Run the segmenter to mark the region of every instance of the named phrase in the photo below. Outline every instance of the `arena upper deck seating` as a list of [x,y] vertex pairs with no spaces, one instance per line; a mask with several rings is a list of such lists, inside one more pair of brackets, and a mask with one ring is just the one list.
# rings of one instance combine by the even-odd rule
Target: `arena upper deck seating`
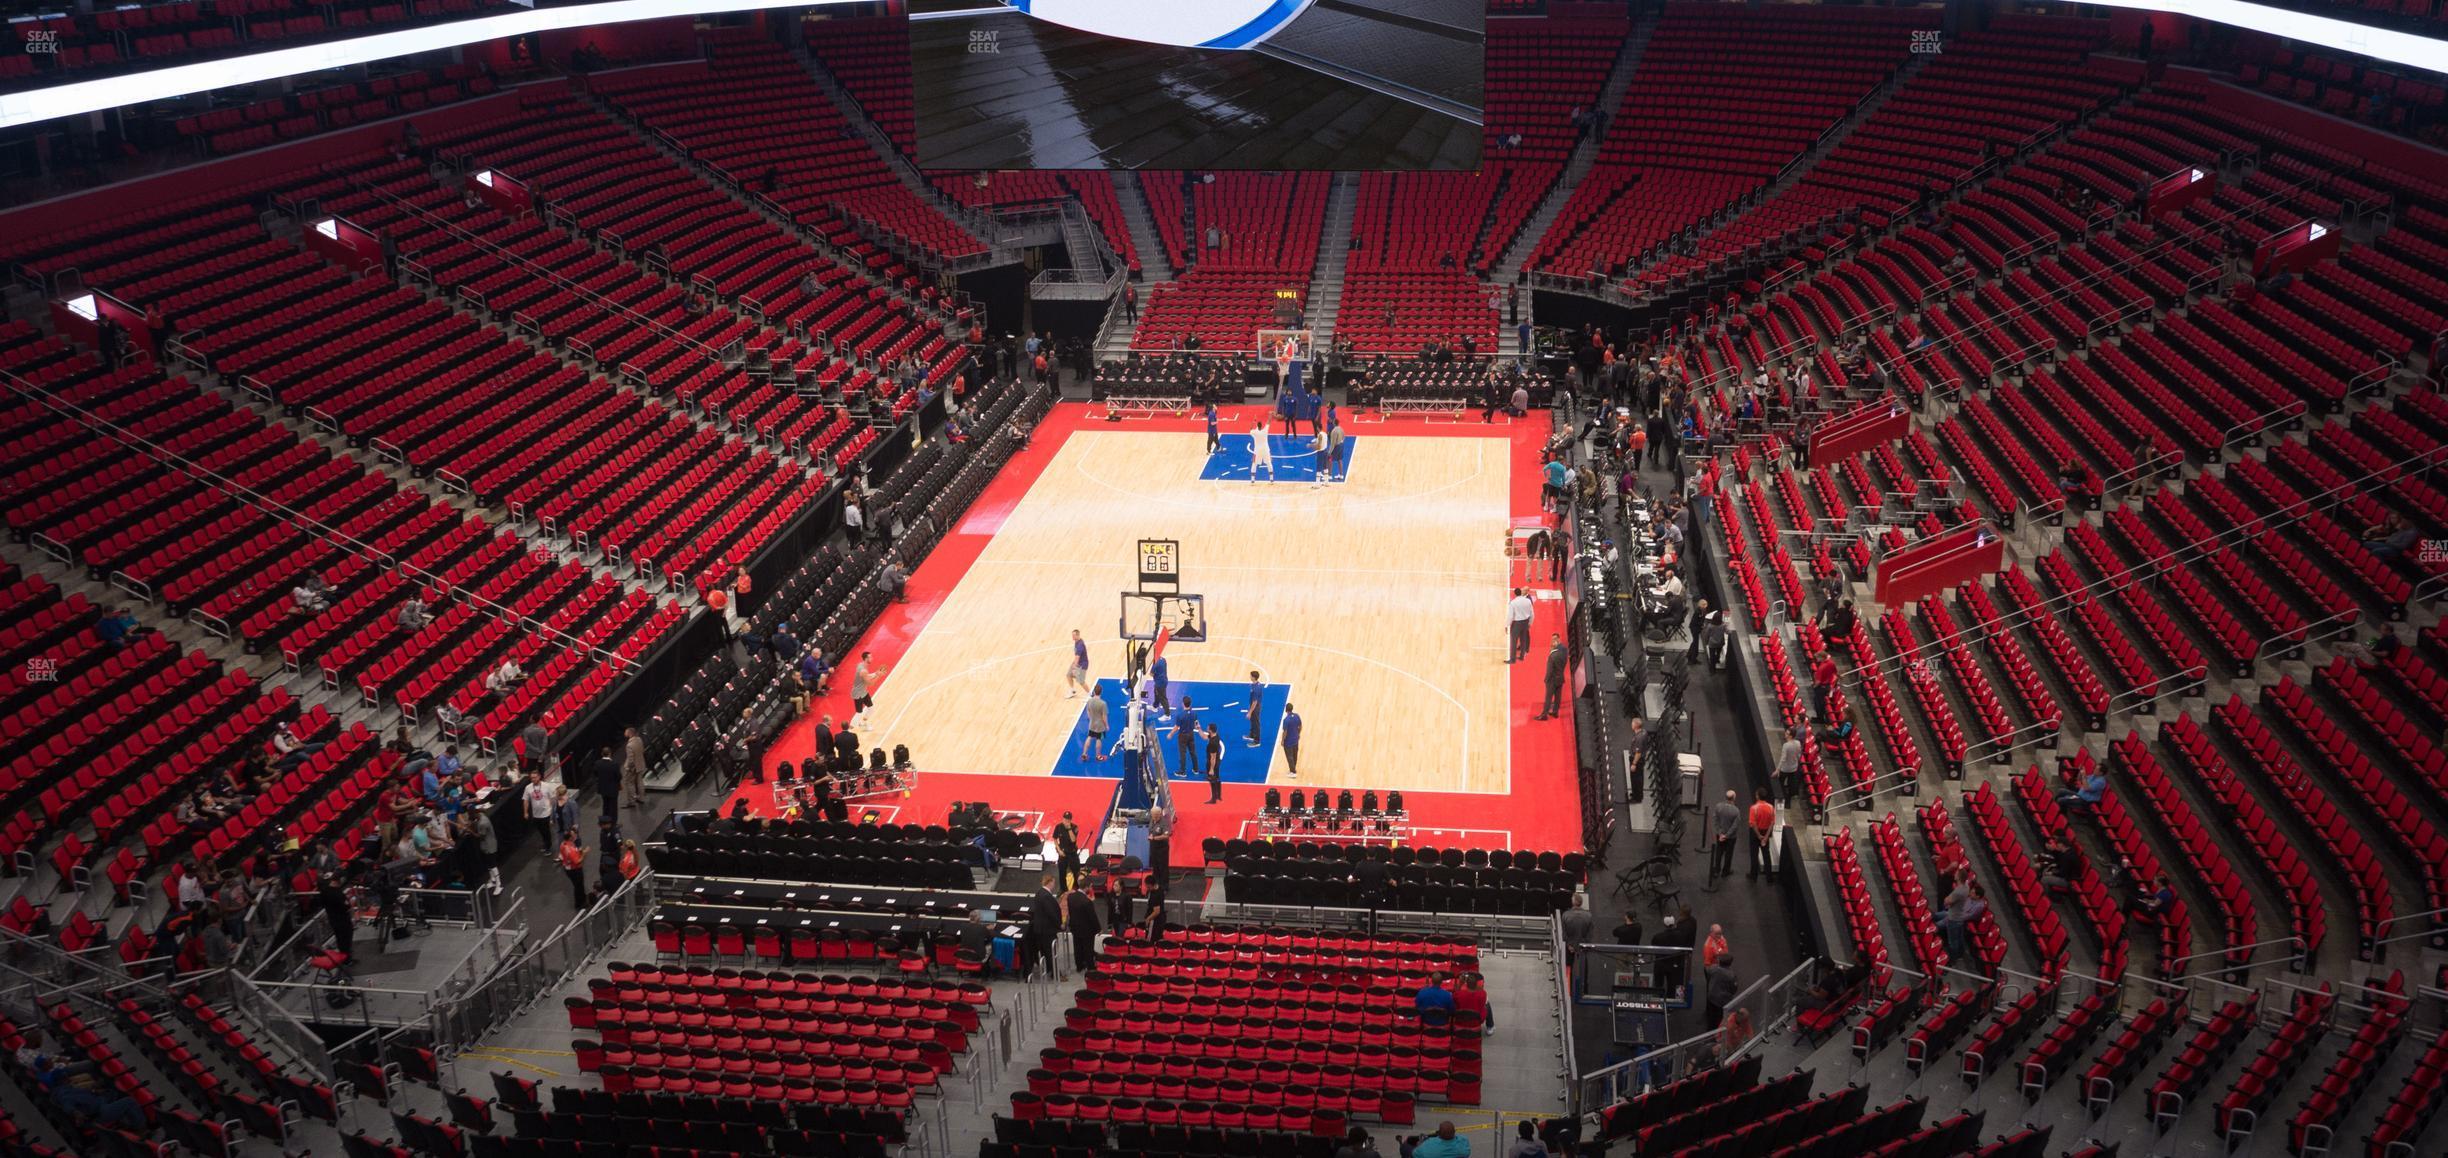
[[[1139,179],[1170,261],[1184,275],[1150,291],[1132,340],[1134,350],[1167,350],[1193,334],[1207,351],[1255,350],[1258,329],[1283,327],[1277,316],[1278,293],[1287,291],[1304,300],[1317,253],[1331,175],[1313,172],[1277,174],[1223,172],[1207,183],[1188,173],[1142,172]],[[1205,245],[1208,230],[1214,229],[1218,245]]]
[[180,117],[174,125],[180,135],[195,139],[210,153],[227,154],[406,113],[491,93],[498,88],[495,78],[474,64],[455,64],[441,68],[375,77],[360,81],[325,86],[239,105],[228,105]]
[[1726,265],[1770,243],[1793,238],[1814,240],[1850,229],[1839,221],[1855,212],[1873,228],[1909,209],[1932,191],[1943,191],[2004,148],[2014,148],[2094,109],[2116,91],[2112,81],[2085,74],[2083,58],[2106,38],[2105,21],[2005,17],[1978,31],[1949,38],[1896,91],[1794,186],[1706,235],[1689,255],[1672,255],[1641,272],[1642,287],[1662,286],[1701,269]]
[[[332,168],[332,175],[282,194],[317,205],[393,239],[412,276],[585,357],[602,369],[730,419],[736,431],[751,431],[787,453],[849,461],[868,445],[873,432],[850,419],[845,407],[825,405],[808,396],[816,390],[837,390],[845,403],[892,402],[897,385],[851,363],[851,346],[826,351],[811,332],[808,340],[756,324],[723,306],[689,302],[686,290],[661,280],[645,267],[586,246],[579,239],[533,218],[516,219],[453,197],[411,164],[369,160],[365,169]],[[721,359],[732,345],[761,355],[776,374],[761,382]],[[832,271],[828,293],[844,303],[861,296],[858,280],[845,271]],[[808,392],[794,393],[775,378]]]
[[[1610,111],[1596,166],[1582,181],[1531,257],[1531,267],[1579,277],[1599,268],[1612,271],[1730,207],[1768,183],[1907,59],[1911,30],[1935,27],[1928,15],[1911,9],[1805,8],[1777,12],[1712,10],[1709,6],[1671,4],[1659,23],[1619,107]],[[1789,57],[1807,51],[1815,67],[1796,70]]]
[[1370,173],[1362,175],[1352,249],[1348,257],[1335,334],[1357,351],[1408,354],[1430,340],[1459,347],[1467,334],[1482,352],[1494,352],[1501,317],[1476,279],[1489,277],[1555,183],[1581,131],[1568,120],[1572,109],[1593,107],[1628,31],[1620,19],[1576,17],[1547,20],[1490,20],[1486,56],[1489,96],[1485,122],[1491,154],[1475,173]]
[[[469,164],[499,168],[541,192],[568,218],[631,254],[659,256],[677,276],[707,281],[716,293],[774,326],[830,351],[849,351],[863,361],[888,365],[914,355],[925,365],[928,381],[941,385],[956,370],[957,350],[936,331],[920,308],[937,300],[937,293],[895,258],[846,230],[837,243],[866,269],[847,268],[726,196],[691,168],[656,153],[633,133],[573,102],[547,97],[499,120],[440,135],[431,142],[437,151]],[[898,383],[878,378],[875,388],[900,404]],[[865,389],[867,384],[853,375],[850,385]]]
[[819,10],[801,24],[806,46],[857,102],[861,109],[906,158],[916,156],[910,47],[906,22],[895,17],[839,16]]
[[883,228],[933,258],[954,258],[982,252],[986,246],[909,190],[847,122],[842,111],[798,62],[771,41],[744,31],[709,34],[707,63],[603,77],[593,89],[643,124],[667,134],[710,171],[770,196],[801,224],[820,228],[843,213]]
[[50,33],[57,51],[0,56],[0,90],[96,79],[118,73],[388,30],[395,27],[487,15],[506,6],[498,0],[342,0],[338,3],[308,4],[293,0],[175,0],[167,3],[127,4],[85,12],[50,11],[8,26],[12,39],[30,43],[30,32]]
[[[2372,663],[2337,644],[2423,612],[2448,560],[2380,542],[2393,517],[2423,540],[2448,538],[2448,499],[2427,467],[2448,443],[2448,401],[2409,383],[2448,323],[2448,190],[2346,144],[2254,121],[2252,100],[2196,73],[2093,61],[2103,22],[2005,15],[1899,75],[1930,12],[1673,6],[1657,26],[1578,186],[1554,189],[1628,24],[1610,16],[1496,21],[1489,38],[1492,155],[1479,175],[1361,174],[1338,335],[1387,354],[1501,328],[1484,283],[1511,250],[1545,271],[1667,289],[1742,270],[1742,289],[1661,326],[1711,425],[1757,371],[1809,367],[1810,388],[1775,387],[1772,423],[1722,427],[1713,521],[1783,725],[1804,740],[1802,779],[1845,932],[1830,954],[1870,966],[1865,982],[1799,1018],[1807,1039],[1965,1053],[1964,1073],[2242,1137],[2286,1123],[2289,1148],[2417,1146],[2444,1096],[2441,1046],[2408,1041],[2404,978],[2344,986],[2341,962],[2401,962],[2448,902],[2447,633],[2433,625]],[[172,861],[240,855],[273,831],[353,855],[399,765],[344,695],[422,720],[448,702],[489,742],[583,717],[682,616],[617,576],[621,563],[704,587],[823,493],[801,460],[853,460],[916,401],[900,360],[940,391],[964,365],[933,265],[985,246],[869,146],[816,76],[761,37],[715,32],[712,61],[592,77],[586,98],[543,85],[422,141],[448,169],[497,168],[538,192],[544,215],[505,216],[388,149],[343,150],[0,242],[27,284],[106,288],[179,341],[111,363],[36,324],[0,324],[0,503],[31,564],[0,564],[0,799],[11,894],[0,927],[156,975],[152,933],[119,921]],[[407,1112],[373,1130],[429,1152],[712,1151],[886,1153],[964,1055],[976,982],[777,974],[783,968],[954,971],[935,947],[723,927],[723,903],[669,906],[669,966],[616,966],[569,1009],[589,1085],[452,1100],[452,1121]],[[1406,986],[1477,960],[1465,944],[1192,927],[1159,946],[1119,935],[982,1154],[1322,1151],[1335,1124],[1412,1121],[1420,1103],[1470,1104],[1479,1041],[1410,1025]],[[156,1137],[207,1154],[336,1118],[340,1098],[202,999],[46,1002],[40,1018],[156,1126]],[[1177,282],[1145,299],[1137,345],[1243,349],[1313,277],[1329,176],[1143,173],[1138,182]],[[2045,1132],[2000,1138],[1850,1089],[1813,1098],[1807,1072],[1762,1083],[1748,1060],[1615,1107],[1609,1130],[1701,1154],[2035,1153]],[[0,87],[473,10],[454,2],[301,8],[184,3],[64,17],[62,55],[0,62]],[[889,923],[974,880],[960,832],[678,834],[658,868],[878,883],[896,898],[847,915]],[[187,112],[180,132],[223,154],[484,93],[491,76],[462,64]],[[2017,532],[2022,566],[1825,631],[1807,575],[1866,579],[1898,545],[1974,521]],[[2439,133],[2437,84],[2289,47],[2237,72],[2245,87],[2417,138]],[[1401,850],[1392,908],[1543,913],[1579,881],[1578,864]],[[878,548],[815,551],[759,604],[753,636],[787,615],[811,638],[854,639],[877,609]],[[906,55],[888,21],[806,21],[824,68],[907,151]],[[712,658],[647,728],[655,753],[705,765],[724,720],[770,692],[772,657]],[[1776,455],[1769,433],[1870,396],[1883,382],[1933,416],[1894,443],[1809,469]],[[941,177],[944,198],[980,209],[1078,200],[1126,264],[1138,264],[1119,186],[1095,173]],[[1345,846],[1221,846],[1235,900],[1350,900]],[[169,814],[180,790],[285,728],[322,746],[236,816],[188,826]],[[301,694],[155,633],[111,648],[74,573],[289,667]],[[288,238],[309,207],[383,234],[405,276],[354,276]],[[2250,285],[2232,253],[2309,219],[2340,227],[2338,256]],[[1958,963],[1936,933],[1932,869],[1974,871],[1994,906]],[[880,486],[894,501],[973,494],[975,472],[931,442]],[[1800,682],[1826,654],[1860,729],[1842,741],[1814,730]],[[2215,166],[2220,190],[2175,213],[2119,214],[2164,173]],[[2201,1000],[2240,965],[2313,970],[2291,1001]],[[2179,902],[2159,921],[2125,913],[2104,871],[2170,876]],[[1464,397],[1475,369],[1386,362],[1370,384]],[[2099,871],[2059,895],[2042,884],[2041,837],[2070,840]],[[1903,781],[2004,771],[1949,803],[1877,804]],[[506,702],[486,700],[480,676],[507,657],[537,674]],[[1886,98],[1804,170],[1786,172],[1865,95]],[[2096,809],[2058,802],[2065,780],[2097,765],[2112,785]],[[417,589],[455,593],[415,632],[388,613]],[[327,610],[298,613],[287,592],[311,573],[341,590]],[[0,1149],[68,1122],[0,1119]],[[1542,237],[1519,236],[1551,192],[1564,204]],[[2197,987],[2190,1006],[2160,996],[2154,976]],[[1836,355],[1857,336],[1880,375]]]

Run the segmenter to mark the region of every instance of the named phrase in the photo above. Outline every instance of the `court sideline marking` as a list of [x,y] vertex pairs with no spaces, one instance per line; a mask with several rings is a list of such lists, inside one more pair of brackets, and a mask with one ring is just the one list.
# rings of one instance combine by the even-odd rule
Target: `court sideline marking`
[[[1475,571],[1398,568],[1346,568],[1290,565],[1222,564],[1200,564],[1200,570],[1230,571],[1281,572],[1329,575],[1383,575],[1428,576],[1475,580],[1481,578]],[[1106,561],[1082,559],[989,559],[981,557],[979,563],[1021,566],[1077,567],[1126,570],[1135,569],[1135,560]]]

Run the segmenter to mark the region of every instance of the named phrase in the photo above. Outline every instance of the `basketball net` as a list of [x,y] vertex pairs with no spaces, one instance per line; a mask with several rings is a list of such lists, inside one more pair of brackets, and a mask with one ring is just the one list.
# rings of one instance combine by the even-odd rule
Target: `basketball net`
[[1283,381],[1288,374],[1292,363],[1306,361],[1314,336],[1309,329],[1262,329],[1257,332],[1257,348],[1266,359],[1273,362],[1278,372],[1278,382]]
[[1142,667],[1138,683],[1131,689],[1134,708],[1144,703],[1152,688],[1154,667],[1163,654],[1172,634],[1172,627],[1162,625],[1162,605],[1160,601],[1158,610],[1159,630],[1149,647],[1146,664]]
[[1126,767],[1135,768],[1153,803],[1167,803],[1163,745],[1156,742],[1153,731],[1154,709],[1147,698],[1152,690],[1154,669],[1172,635],[1171,628],[1161,627],[1149,648],[1147,661],[1131,690],[1121,747],[1136,759],[1126,759]]

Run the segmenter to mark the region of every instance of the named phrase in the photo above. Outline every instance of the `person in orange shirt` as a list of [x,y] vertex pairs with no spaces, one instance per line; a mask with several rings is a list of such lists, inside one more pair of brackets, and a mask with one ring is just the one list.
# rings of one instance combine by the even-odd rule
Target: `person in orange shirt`
[[1729,950],[1728,942],[1721,925],[1712,923],[1708,934],[1699,949],[1704,969],[1716,965]]
[[573,902],[575,907],[582,912],[586,909],[588,897],[584,873],[586,850],[574,828],[562,833],[562,839],[558,852],[559,862],[573,889]]
[[1772,882],[1775,878],[1771,849],[1777,818],[1776,808],[1769,802],[1767,790],[1757,790],[1754,804],[1750,807],[1747,819],[1753,836],[1751,864],[1748,879],[1755,882],[1765,873]]

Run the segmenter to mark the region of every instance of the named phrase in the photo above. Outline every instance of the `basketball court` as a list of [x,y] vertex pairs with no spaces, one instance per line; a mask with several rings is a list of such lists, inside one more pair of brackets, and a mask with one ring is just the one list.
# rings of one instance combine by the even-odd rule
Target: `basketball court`
[[[1448,829],[1450,842],[1572,847],[1578,835],[1569,724],[1536,720],[1547,635],[1561,620],[1560,601],[1542,597],[1532,659],[1506,665],[1505,606],[1523,566],[1505,552],[1517,518],[1538,512],[1536,462],[1547,424],[1358,423],[1336,478],[1321,479],[1311,440],[1270,431],[1271,471],[1252,472],[1251,428],[1261,408],[1230,408],[1219,451],[1209,453],[1198,418],[1106,422],[1099,406],[1064,404],[911,579],[909,603],[892,607],[862,644],[882,673],[862,746],[906,745],[920,774],[902,814],[934,817],[953,801],[988,800],[996,809],[1069,810],[1092,824],[1109,805],[1123,761],[1084,756],[1085,700],[1066,684],[1075,628],[1089,647],[1091,684],[1110,702],[1108,747],[1123,731],[1127,610],[1133,635],[1180,629],[1186,608],[1196,629],[1165,641],[1168,714],[1151,722],[1173,776],[1178,839],[1240,835],[1268,787],[1401,791],[1416,825]],[[1210,806],[1205,781],[1180,769],[1178,739],[1185,697],[1201,728],[1194,766],[1205,769],[1205,725],[1217,728],[1225,800]],[[827,700],[776,744],[766,763],[805,757],[815,716],[847,717],[848,656]],[[1142,540],[1169,542],[1170,581],[1143,584]],[[1301,718],[1297,777],[1281,742],[1287,710]],[[1130,598],[1144,589],[1196,596],[1194,600]],[[1252,671],[1258,672],[1256,739],[1251,743]]]

